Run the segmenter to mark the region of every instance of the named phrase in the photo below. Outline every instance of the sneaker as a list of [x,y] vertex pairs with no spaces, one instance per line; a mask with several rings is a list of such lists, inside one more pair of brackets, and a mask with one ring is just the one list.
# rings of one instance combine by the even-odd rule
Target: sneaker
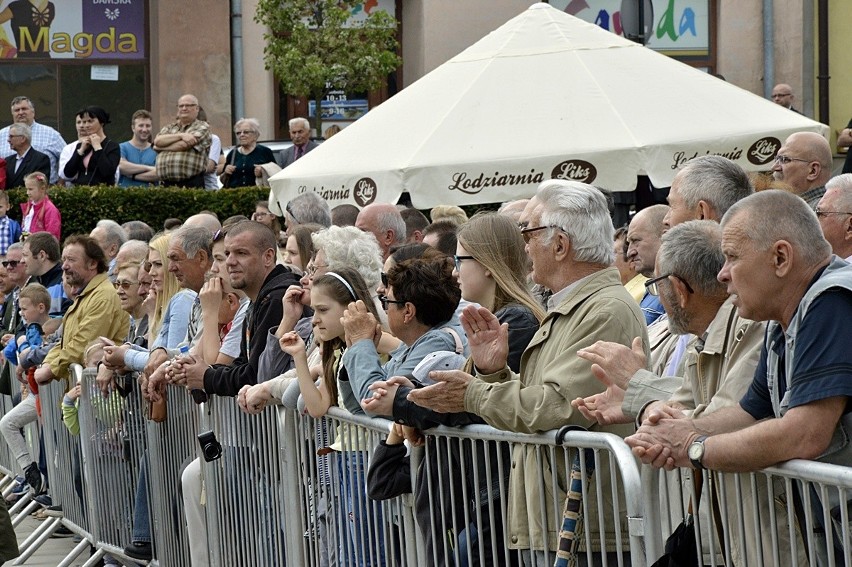
[[38,467],[37,463],[33,462],[24,472],[26,481],[33,490],[36,495],[41,494],[42,490],[44,487],[44,479]]
[[63,510],[61,505],[51,505],[44,509],[44,515],[51,517],[63,517]]
[[68,538],[74,536],[74,532],[73,532],[65,526],[63,525],[51,534],[50,538]]
[[43,507],[48,508],[53,505],[51,496],[45,492],[34,497],[34,500]]
[[134,542],[124,548],[124,554],[128,557],[135,559],[146,561],[149,561],[153,558],[151,542]]

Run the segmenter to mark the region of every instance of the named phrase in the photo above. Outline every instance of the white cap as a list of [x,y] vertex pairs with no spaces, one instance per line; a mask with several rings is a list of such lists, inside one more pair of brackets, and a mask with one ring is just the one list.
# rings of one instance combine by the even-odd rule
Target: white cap
[[430,371],[439,371],[456,370],[462,368],[466,361],[465,357],[454,352],[446,351],[438,351],[429,354],[421,360],[411,373],[415,379],[425,385],[433,384],[435,382],[429,378]]

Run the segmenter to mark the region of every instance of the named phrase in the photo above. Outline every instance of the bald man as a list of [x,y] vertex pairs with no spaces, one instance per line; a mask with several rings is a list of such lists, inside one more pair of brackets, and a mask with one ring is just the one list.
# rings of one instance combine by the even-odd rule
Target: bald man
[[[627,237],[628,248],[626,256],[628,261],[632,263],[635,270],[647,277],[653,277],[657,252],[661,243],[661,239],[664,229],[664,220],[669,211],[669,207],[665,205],[655,205],[641,210],[633,218],[628,228]],[[665,313],[658,297],[646,291],[640,303],[647,324],[650,325]]]
[[772,170],[774,179],[785,183],[791,187],[793,192],[802,197],[813,209],[825,192],[825,185],[830,178],[833,161],[832,151],[826,139],[820,135],[812,132],[798,132],[789,136],[777,153]]
[[782,83],[775,86],[773,89],[771,97],[772,101],[781,106],[800,114],[802,114],[792,106],[793,102],[795,98],[790,85]]
[[392,246],[404,243],[406,238],[406,225],[400,213],[394,205],[383,203],[373,203],[362,209],[357,218],[355,226],[362,231],[372,233],[376,239],[382,251],[384,262],[390,254],[389,250]]

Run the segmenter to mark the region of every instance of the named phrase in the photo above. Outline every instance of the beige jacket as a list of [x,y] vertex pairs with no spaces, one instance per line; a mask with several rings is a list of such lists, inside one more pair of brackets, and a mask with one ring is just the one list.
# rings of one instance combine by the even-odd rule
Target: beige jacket
[[[591,364],[575,355],[576,351],[600,340],[616,342],[629,346],[635,337],[641,336],[648,354],[645,319],[638,305],[622,286],[616,268],[607,268],[579,282],[556,308],[549,312],[522,356],[520,376],[507,369],[491,375],[479,376],[468,385],[465,400],[465,410],[478,414],[495,428],[524,433],[548,431],[567,425],[580,425],[592,430],[614,433],[622,437],[632,433],[632,427],[623,425],[603,427],[591,423],[569,404],[571,400],[601,392],[604,388],[591,372]],[[552,452],[518,444],[513,449],[508,508],[510,548],[519,549],[556,549],[561,511],[567,486],[564,454],[560,451]],[[589,529],[597,530],[597,513],[587,514]],[[607,515],[605,522],[609,533],[615,518]],[[609,478],[608,467],[600,467],[601,478]],[[603,487],[608,499],[612,493]],[[614,542],[610,534],[606,541]],[[540,506],[543,499],[545,510]]]

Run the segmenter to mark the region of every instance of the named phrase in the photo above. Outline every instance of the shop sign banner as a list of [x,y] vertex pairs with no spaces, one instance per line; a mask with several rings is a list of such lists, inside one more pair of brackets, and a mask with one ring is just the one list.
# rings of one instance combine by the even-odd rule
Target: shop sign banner
[[[708,8],[709,0],[653,0],[645,3],[651,11],[644,16],[651,25],[649,34],[644,44],[650,48],[668,55],[681,56],[707,56],[709,52],[709,15]],[[549,0],[553,7],[621,36],[625,35],[622,14],[622,0]]]
[[80,2],[32,0],[14,0],[0,6],[0,59],[65,59],[88,60],[111,59],[136,60],[145,58],[145,0],[84,0]]

